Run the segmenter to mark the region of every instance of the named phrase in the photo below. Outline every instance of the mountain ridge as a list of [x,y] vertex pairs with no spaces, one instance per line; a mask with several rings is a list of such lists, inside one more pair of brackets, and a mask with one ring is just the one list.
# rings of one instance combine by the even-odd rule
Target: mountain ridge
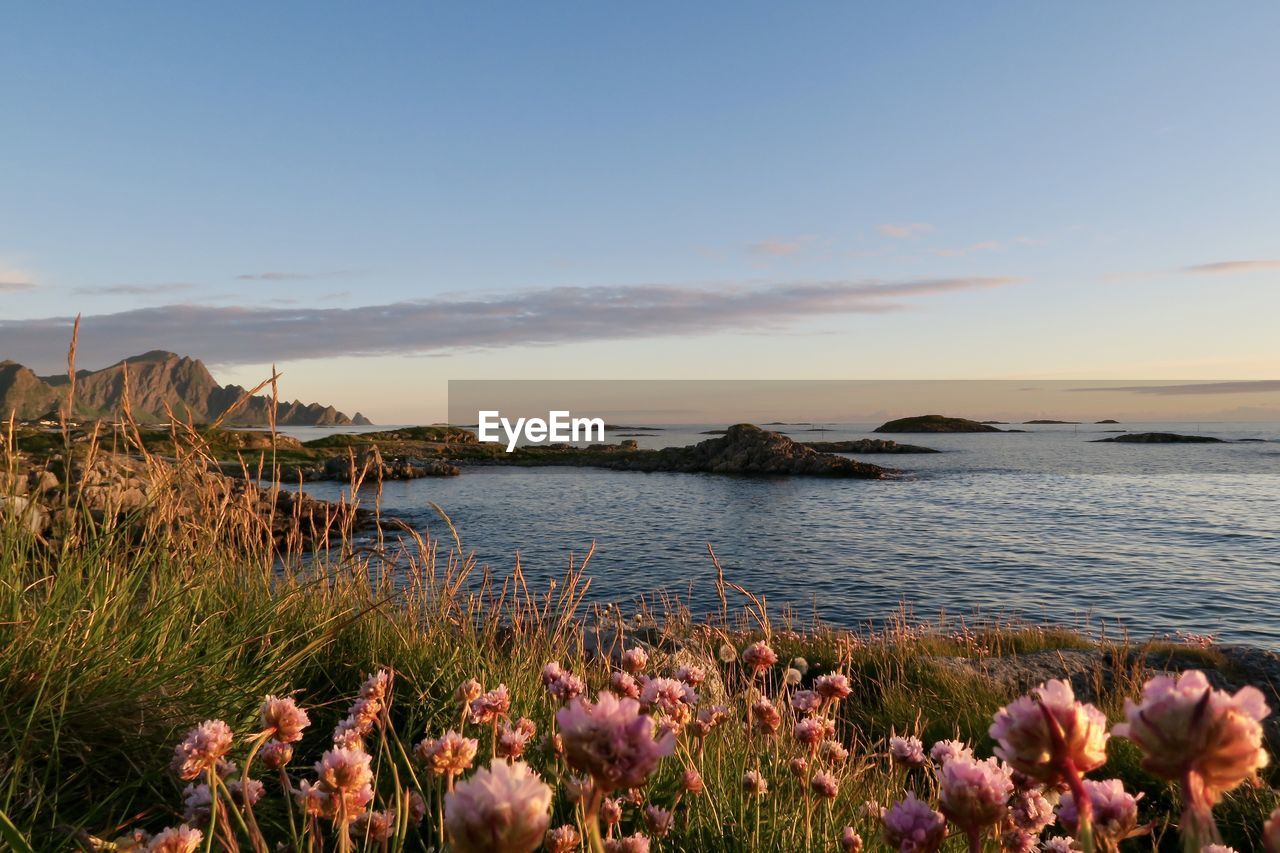
[[[117,416],[122,413],[126,380],[133,417],[142,422],[167,420],[166,405],[176,417],[209,424],[225,414],[248,392],[239,385],[220,385],[201,360],[162,350],[152,350],[97,370],[77,370],[74,417],[87,418]],[[70,382],[67,375],[40,376],[17,361],[0,360],[0,416],[32,420],[57,411],[65,399],[65,390]],[[370,423],[361,413],[349,416],[328,404],[279,401],[275,421],[282,426],[366,425]],[[270,397],[252,396],[226,418],[224,424],[239,426],[257,426],[269,423]]]

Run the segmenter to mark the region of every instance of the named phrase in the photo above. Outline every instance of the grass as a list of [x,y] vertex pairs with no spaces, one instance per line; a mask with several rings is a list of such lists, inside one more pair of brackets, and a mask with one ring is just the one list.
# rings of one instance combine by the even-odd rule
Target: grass
[[[293,781],[308,777],[364,676],[384,667],[395,672],[394,700],[380,729],[376,806],[392,806],[405,787],[422,790],[435,811],[394,843],[397,849],[440,849],[436,785],[407,754],[417,740],[458,726],[460,707],[453,691],[467,678],[511,689],[513,715],[534,719],[540,736],[552,730],[555,706],[538,678],[544,664],[555,659],[584,678],[592,694],[607,684],[619,650],[641,642],[651,651],[650,673],[669,675],[678,664],[697,664],[709,672],[703,702],[724,702],[739,716],[760,686],[723,652],[767,636],[782,660],[766,678],[768,694],[781,698],[783,667],[803,657],[806,684],[827,671],[847,674],[854,692],[838,706],[837,737],[852,751],[848,762],[832,768],[842,783],[836,800],[814,803],[786,767],[796,750],[787,737],[750,736],[733,724],[718,728],[700,755],[685,738],[643,791],[643,802],[677,807],[674,831],[659,843],[662,850],[834,850],[842,826],[854,826],[875,850],[879,831],[863,804],[899,800],[905,787],[932,797],[935,783],[927,772],[895,770],[885,758],[889,735],[913,733],[926,741],[960,736],[988,756],[990,715],[1015,695],[986,678],[939,662],[1096,647],[1092,640],[1067,630],[1003,623],[969,625],[952,620],[922,625],[900,616],[872,635],[780,620],[767,603],[724,581],[719,614],[697,621],[674,600],[633,613],[582,604],[589,581],[589,555],[583,555],[548,589],[530,589],[517,561],[505,574],[476,565],[458,538],[442,543],[389,525],[371,541],[339,527],[327,544],[308,552],[301,529],[283,539],[271,536],[276,506],[273,489],[237,488],[210,473],[225,450],[217,433],[174,430],[161,459],[154,440],[126,427],[120,434],[61,447],[66,457],[86,466],[110,446],[144,464],[151,484],[147,509],[123,514],[91,513],[65,483],[51,533],[33,537],[10,512],[0,522],[0,817],[35,850],[86,849],[138,826],[152,831],[181,822],[181,786],[167,770],[174,746],[188,728],[206,719],[225,719],[238,735],[234,758],[244,761],[245,739],[257,730],[256,710],[265,694],[294,695],[313,719],[291,768]],[[1108,766],[1093,776],[1122,778],[1130,791],[1143,791],[1141,814],[1153,833],[1127,842],[1127,848],[1175,847],[1176,793],[1141,770],[1133,745],[1113,738]],[[1257,849],[1262,821],[1277,801],[1270,788],[1235,791],[1217,811],[1225,837],[1240,850]],[[570,770],[539,738],[526,758],[557,789],[552,826],[581,818],[567,792]],[[288,838],[291,812],[279,790],[271,788],[255,810],[258,823],[271,841]],[[1098,703],[1114,720],[1145,674],[1136,666],[1099,693]],[[16,471],[26,454],[51,450],[6,440],[0,469]],[[683,767],[696,765],[708,786],[704,796],[678,795]],[[747,769],[760,769],[771,786],[763,799],[744,795],[741,780]],[[1179,646],[1112,651],[1195,655],[1212,666],[1216,652]],[[626,808],[625,831],[643,829],[639,808]],[[485,733],[470,726],[484,764],[491,750]],[[223,836],[247,845],[247,836],[230,825]],[[965,849],[964,838],[954,837],[945,849]]]

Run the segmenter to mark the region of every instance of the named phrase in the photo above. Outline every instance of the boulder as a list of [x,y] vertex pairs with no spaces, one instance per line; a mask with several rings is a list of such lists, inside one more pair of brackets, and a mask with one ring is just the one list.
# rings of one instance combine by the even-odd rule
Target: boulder
[[0,523],[7,523],[12,519],[16,518],[18,522],[36,536],[42,535],[50,526],[50,514],[45,507],[31,499],[23,496],[9,495],[0,495]]

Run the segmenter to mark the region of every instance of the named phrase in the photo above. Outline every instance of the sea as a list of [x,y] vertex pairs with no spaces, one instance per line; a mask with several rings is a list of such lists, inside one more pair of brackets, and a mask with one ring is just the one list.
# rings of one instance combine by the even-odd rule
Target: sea
[[[381,509],[446,542],[451,534],[431,503],[446,511],[467,550],[501,577],[519,559],[531,585],[558,579],[592,547],[590,600],[633,606],[665,594],[700,614],[718,608],[711,546],[730,580],[763,597],[774,617],[789,609],[803,625],[814,619],[849,628],[874,628],[903,610],[922,622],[944,617],[951,622],[1009,620],[1064,625],[1135,640],[1194,635],[1280,650],[1280,423],[1011,424],[1020,433],[876,435],[875,424],[769,425],[799,441],[832,441],[876,437],[935,448],[936,454],[861,455],[855,458],[900,470],[900,475],[882,481],[625,472],[569,467],[464,466],[461,476],[385,483]],[[622,429],[607,438],[628,434],[643,447],[685,445],[707,439],[715,423]],[[1227,440],[1220,444],[1134,444],[1097,442],[1120,431],[1202,434]],[[337,499],[345,485],[318,481],[304,488],[316,498]],[[305,440],[335,431],[323,427],[284,430]]]

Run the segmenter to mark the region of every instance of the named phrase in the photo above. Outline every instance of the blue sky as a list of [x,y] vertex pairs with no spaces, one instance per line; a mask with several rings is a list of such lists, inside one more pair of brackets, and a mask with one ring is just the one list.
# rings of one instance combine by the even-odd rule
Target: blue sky
[[91,367],[159,346],[206,359],[221,379],[253,384],[274,359],[286,371],[285,392],[391,422],[438,416],[447,378],[1024,377],[1262,378],[1280,372],[1280,50],[1280,6],[1273,3],[879,4],[551,4],[28,4],[9,7],[0,35],[0,354],[45,370],[55,367],[69,314],[84,313],[84,357]]

